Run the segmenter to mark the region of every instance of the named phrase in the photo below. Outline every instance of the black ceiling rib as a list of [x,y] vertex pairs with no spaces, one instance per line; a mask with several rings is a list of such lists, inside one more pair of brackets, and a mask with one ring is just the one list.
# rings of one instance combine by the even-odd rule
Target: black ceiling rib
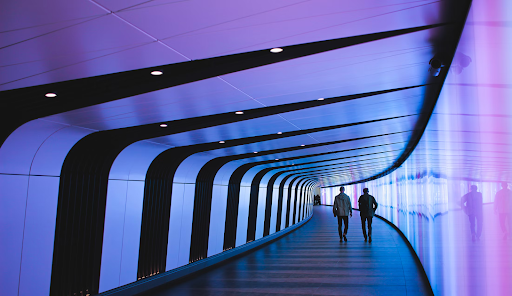
[[294,199],[293,218],[293,223],[292,225],[297,223],[298,221],[298,217],[299,213],[298,213],[300,202],[300,191],[302,187],[303,178],[302,180],[300,176],[299,177],[299,178],[295,184],[295,190],[293,190],[294,194]]
[[[357,171],[351,172],[346,169],[335,170],[329,171],[327,169],[323,171],[307,172],[295,173],[291,173],[295,175],[299,174],[303,176],[308,176],[313,178],[320,179],[327,176],[344,176],[358,174],[356,175],[361,175],[361,174],[366,172],[367,171],[371,171],[368,166],[360,166]],[[380,165],[376,167],[385,167],[384,165]]]
[[[288,176],[284,176],[279,185],[278,198],[284,202],[284,185],[285,185],[287,181],[291,176],[290,175]],[[286,209],[286,213],[290,212],[289,211],[289,206],[290,200],[291,199],[287,198]],[[286,214],[284,218],[285,220],[285,228],[288,227],[288,217]],[[282,211],[280,215],[278,212],[278,217],[280,217],[281,215],[281,219],[283,219],[282,216]],[[278,231],[280,230],[280,226],[279,225],[279,229],[276,225],[276,231]],[[280,225],[282,224],[284,224],[281,221]]]
[[[252,152],[238,155],[220,157],[212,160],[205,164],[198,174],[196,181],[196,189],[194,203],[193,220],[189,262],[194,262],[203,258],[207,255],[208,227],[211,210],[211,205],[213,182],[216,174],[220,168],[228,162],[245,158],[251,158],[255,156]],[[258,162],[245,164],[236,169],[230,178],[228,186],[228,202],[227,215],[238,216],[238,202],[239,198],[240,182],[244,174],[251,168],[260,164],[267,163],[272,163],[276,161],[262,161]],[[327,143],[315,144],[304,147],[292,147],[259,152],[259,155],[265,155],[309,148],[312,146],[321,146],[333,143],[328,141]],[[254,209],[257,205],[257,197],[253,190],[257,187],[252,186],[250,207]],[[230,243],[227,245],[225,239],[224,249],[234,247],[235,234],[231,234]],[[255,225],[248,228],[248,241],[253,238],[251,234]],[[249,217],[250,221],[249,226],[255,224],[255,215]],[[336,141],[334,142],[345,142],[359,140],[360,138],[351,139]],[[294,157],[294,159],[304,158],[308,156]],[[232,225],[228,231],[233,231]],[[280,167],[274,167],[270,169],[276,169]],[[236,225],[234,229],[236,234]],[[364,138],[371,138],[372,136]],[[318,162],[326,161],[324,160]]]
[[[78,141],[68,153],[62,167],[60,177],[54,252],[52,271],[51,291],[60,291],[65,283],[65,279],[68,275],[76,279],[77,266],[80,266],[80,273],[88,274],[87,278],[74,282],[83,290],[96,291],[99,287],[99,278],[105,209],[108,179],[110,169],[114,161],[121,151],[132,143],[146,139],[198,129],[288,112],[300,110],[371,96],[420,87],[414,86],[408,87],[332,98],[321,101],[315,100],[246,110],[243,116],[237,115],[232,112],[184,119],[168,122],[168,128],[161,128],[156,124],[152,124],[98,132],[90,134]],[[74,237],[73,245],[79,245],[84,247],[69,249],[69,252],[62,252],[60,248],[67,248],[67,238],[72,237],[73,227],[83,227],[85,232],[89,232],[95,239],[89,239]],[[66,215],[70,208],[77,209],[88,209],[87,215],[81,217],[84,221],[72,218]],[[80,258],[89,258],[85,262]]]
[[438,54],[442,55],[446,70],[441,72],[438,77],[430,78],[430,82],[435,79],[438,83],[427,88],[423,107],[417,122],[416,122],[412,136],[406,148],[397,160],[391,166],[380,173],[364,179],[336,185],[322,186],[324,188],[349,185],[366,182],[377,179],[389,174],[400,167],[407,159],[414,150],[419,142],[426,128],[442,89],[458,45],[471,5],[471,0],[461,2],[456,2],[450,3],[446,2],[447,7],[442,11],[449,15],[454,21],[454,26],[449,27],[451,30],[444,32],[442,37],[437,40],[438,50]]
[[[220,146],[218,142],[199,144],[168,149],[159,154],[152,162],[146,174],[144,193],[141,232],[139,252],[138,273],[137,278],[144,278],[165,269],[167,254],[167,242],[172,191],[172,184],[176,170],[183,160],[193,154],[210,150],[225,148],[300,135],[336,129],[402,118],[415,115],[416,114],[406,115],[360,122],[287,132],[280,134],[273,134],[228,140]],[[157,241],[152,238],[155,229],[161,230],[162,239]],[[355,148],[354,150],[366,149],[371,147]],[[157,215],[153,213],[156,209],[161,214]],[[161,204],[165,206],[157,206]]]
[[[258,196],[257,194],[259,190],[261,180],[266,173],[279,168],[273,167],[262,169],[262,170],[256,174],[251,183],[250,204],[250,209],[252,209],[252,216],[250,211],[247,233],[247,242],[254,240],[256,228],[256,216],[254,212],[257,208],[258,204]],[[277,172],[272,176],[267,184],[266,203],[263,237],[264,236],[268,235],[270,226],[270,210],[268,205],[272,202],[274,181],[281,175],[285,173],[292,175],[306,176],[304,173],[292,173],[293,171],[300,170],[304,170],[305,168],[300,169],[283,171]],[[249,169],[255,166],[252,162],[251,164],[242,165],[237,172],[236,171],[233,175],[243,176]],[[280,231],[281,216],[278,209],[278,215],[276,221],[276,231]],[[281,205],[282,210],[282,193],[278,197],[278,207]],[[294,165],[289,165],[289,167],[296,166]],[[239,187],[238,185],[237,191],[239,191]],[[281,186],[279,190],[282,190]]]
[[[263,237],[269,235],[271,226],[271,216],[272,206],[271,206],[273,198],[273,192],[274,186],[276,179],[282,174],[274,174],[267,183],[266,199],[265,214],[264,226],[263,233]],[[281,217],[279,214],[280,211],[282,211],[282,201],[284,200],[278,198],[277,203],[276,222],[276,226],[281,223]],[[270,206],[268,205],[270,201]],[[276,232],[278,231],[280,230],[276,230]]]
[[[340,170],[351,168],[354,164],[350,164],[349,166],[340,166],[348,163],[346,162],[341,162],[343,163],[328,164],[312,167],[308,167],[289,170],[283,172],[305,174],[321,173],[325,171],[326,170],[328,170],[336,172]],[[390,157],[381,157],[372,159],[371,160],[386,158],[392,158]],[[367,161],[366,159],[364,160],[353,161],[359,163]],[[381,162],[379,162],[372,162],[372,164],[377,164]],[[359,165],[357,166],[360,166],[367,165],[364,163]],[[271,170],[276,168],[272,167]],[[312,170],[314,169],[319,169],[317,170]],[[329,168],[329,167],[333,167],[334,168]],[[298,171],[302,171],[303,172],[298,172]]]
[[359,163],[368,161],[372,161],[380,159],[384,159],[395,158],[393,155],[389,156],[383,156],[371,158],[364,159],[360,160],[361,159],[351,161],[343,162],[338,162],[331,164],[323,164],[316,167],[300,167],[305,165],[314,164],[318,164],[323,162],[327,162],[338,161],[344,159],[355,158],[373,155],[378,155],[388,153],[396,152],[401,150],[393,150],[389,151],[383,151],[358,155],[347,156],[339,158],[324,159],[305,163],[301,163],[297,164],[276,166],[272,167],[274,169],[283,169],[299,167],[295,169],[289,169],[286,171],[297,171],[309,169],[329,166],[344,165],[344,164],[351,165]]
[[[208,226],[210,222],[213,181],[217,172],[222,166],[231,161],[247,158],[251,158],[255,157],[255,153],[245,153],[243,154],[219,157],[209,161],[202,167],[198,174],[195,182],[196,186],[194,201],[194,205],[192,231],[189,262],[194,262],[206,257],[207,253],[209,230]],[[401,133],[403,132],[394,133],[357,138],[334,141],[308,145],[303,147],[298,146],[258,152],[258,156],[287,152],[342,143],[364,139],[372,138]],[[237,169],[236,172],[242,175],[247,171]],[[242,165],[241,167],[249,169],[251,166]],[[257,201],[252,203],[257,205]]]
[[[92,152],[91,155],[92,153],[93,158],[97,157],[96,161],[99,163],[103,163],[102,167],[109,166],[111,165],[111,161],[109,161],[109,157],[110,158],[114,159],[117,154],[118,153],[114,153],[114,150],[118,150],[115,148],[110,151],[108,151],[108,153],[107,157],[102,157],[96,153]],[[86,177],[81,179],[88,179],[86,178],[89,177],[95,179],[95,176],[94,178],[88,173],[91,171],[93,171],[95,175],[103,176],[106,174],[104,170],[98,170],[99,167],[90,167],[86,169],[90,171],[84,174],[88,176],[83,175],[83,169],[80,173],[80,170],[72,172],[79,174],[78,178],[82,177]],[[100,181],[99,183],[100,191],[103,192],[107,185],[103,185]],[[421,129],[417,129],[418,132],[419,130],[422,134],[423,128],[419,128]],[[107,144],[116,144],[109,141],[107,141]],[[69,170],[69,172],[73,170],[70,165]],[[93,160],[90,158],[85,160],[88,161]],[[86,165],[90,163],[84,162],[86,163],[82,162]],[[102,161],[104,160],[108,160],[106,162]],[[102,203],[102,201],[100,198],[100,203]],[[78,162],[75,164],[80,165]],[[83,186],[78,186],[81,187],[83,190]],[[84,194],[87,196],[89,193]],[[104,193],[100,193],[101,196]],[[196,129],[200,127],[195,127]],[[79,184],[74,184],[77,185],[81,185]],[[423,108],[424,112],[425,108]],[[68,158],[66,158],[67,162]],[[126,144],[126,142],[123,143]],[[92,276],[95,277],[95,275]],[[127,136],[129,135],[124,135]],[[60,195],[59,198],[60,200]]]
[[291,201],[293,200],[293,207],[292,209],[291,204],[289,208],[288,207],[287,218],[287,222],[290,222],[291,219],[291,225],[295,224],[296,213],[295,209],[296,205],[296,193],[293,199],[292,198],[292,193],[294,193],[293,188],[294,184],[296,188],[297,183],[296,182],[300,177],[301,176],[297,176],[291,180],[288,185],[288,191],[289,201]]
[[[229,188],[232,194],[228,194],[228,206],[231,202],[237,206],[228,207],[226,217],[237,216],[238,203],[241,177],[251,168],[261,164],[259,163],[251,163],[240,166],[232,175],[229,182]],[[282,210],[283,190],[284,182],[290,177],[298,174],[303,177],[303,173],[290,173],[296,170],[277,171],[270,179],[267,185],[267,203],[272,200],[273,188],[273,184],[278,177],[283,174],[288,173],[289,175],[284,178],[279,186],[278,207],[280,205]],[[254,196],[256,189],[259,189],[259,184],[263,176],[268,172],[282,167],[269,167],[271,168],[266,168],[256,174],[251,185],[251,202],[255,203],[255,207],[257,207],[257,203]],[[230,227],[226,229],[224,244],[224,251],[233,247],[236,239],[236,223],[230,223]],[[280,231],[281,219],[281,213],[278,208],[278,211],[276,222],[276,231]],[[253,237],[253,233],[255,232],[255,225],[253,225],[254,227],[248,227],[248,234],[247,241],[249,242]],[[270,227],[270,221],[267,225],[264,226],[264,236],[269,234],[268,233],[267,227]],[[254,218],[249,217],[249,221],[253,221],[250,225],[255,224],[255,216]],[[270,216],[266,209],[265,217]],[[288,207],[287,211],[289,215],[289,204],[290,200],[288,200]],[[297,165],[288,165],[283,167],[292,167]],[[305,168],[297,169],[298,170],[302,170]],[[287,219],[285,223],[289,223]],[[268,221],[266,217],[265,222]],[[232,218],[231,220],[237,220]]]
[[[277,54],[270,53],[268,49],[192,61],[152,67],[98,76],[10,90],[0,92],[2,108],[0,115],[0,123],[3,127],[0,133],[0,146],[11,133],[26,122],[51,115],[134,96],[175,86],[276,63],[342,48],[425,30],[452,24],[450,22],[403,29],[321,41],[296,45],[286,46],[284,52]],[[153,76],[149,74],[153,70],[159,70],[165,73],[160,76]],[[57,93],[57,98],[45,98],[45,93]]]
[[[260,162],[244,165],[236,169],[231,176],[228,183],[228,191],[226,217],[224,242],[223,249],[228,250],[235,247],[238,210],[239,195],[240,189],[240,181],[247,170],[257,165],[272,163],[274,161],[260,161]],[[278,193],[278,210],[276,222],[276,232],[281,230],[283,198],[284,194],[284,183],[292,176],[290,175],[284,177],[279,186]],[[344,152],[383,146],[388,144],[357,148],[331,152],[314,154],[304,156],[300,156],[282,159],[283,163],[285,161],[312,157]],[[275,181],[280,175],[289,172],[287,171],[281,171],[275,173],[270,179],[267,188],[267,194],[269,194],[268,188],[273,185]],[[287,213],[289,214],[290,201],[288,197],[287,204]],[[271,169],[278,169],[284,167],[292,167],[296,165],[287,165],[289,166],[274,167]],[[289,220],[285,219],[285,227],[288,227]]]
[[[324,176],[333,175],[340,176],[344,176],[348,174],[359,174],[363,172],[370,171],[371,166],[369,166],[361,165],[356,172],[347,172],[347,169],[337,169],[329,170],[329,169],[314,171],[308,172],[310,171],[298,172],[290,172],[295,175],[298,174],[305,176],[309,176],[317,178]],[[386,165],[380,165],[383,167]]]

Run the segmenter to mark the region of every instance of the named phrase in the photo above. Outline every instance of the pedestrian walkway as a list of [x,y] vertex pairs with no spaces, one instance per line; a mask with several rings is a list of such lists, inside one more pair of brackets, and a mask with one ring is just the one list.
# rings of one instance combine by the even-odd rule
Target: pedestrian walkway
[[242,295],[246,296],[267,295],[356,295],[403,296],[431,295],[429,284],[423,275],[410,250],[400,235],[388,224],[375,217],[373,221],[373,243],[365,242],[362,234],[359,213],[354,210],[354,215],[349,221],[348,242],[340,242],[337,231],[337,219],[333,217],[331,206],[314,206],[314,217],[303,226],[290,234],[256,251],[178,284],[165,286],[157,290],[150,291],[144,295],[160,296],[169,295],[199,296]]

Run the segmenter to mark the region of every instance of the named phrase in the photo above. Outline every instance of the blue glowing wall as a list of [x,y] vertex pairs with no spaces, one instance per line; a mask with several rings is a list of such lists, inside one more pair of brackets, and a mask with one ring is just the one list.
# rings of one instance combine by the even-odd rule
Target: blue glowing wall
[[[377,180],[347,187],[347,192],[352,198],[354,204],[365,186],[380,204],[377,214],[387,219],[400,228],[412,245],[423,265],[435,295],[512,295],[512,254],[511,221],[506,222],[503,231],[494,201],[502,182],[508,182],[512,188],[512,176],[511,171],[512,117],[512,26],[512,2],[475,0],[473,4],[451,68],[436,107],[421,141],[407,161],[393,173]],[[479,239],[477,222],[474,238],[471,233],[469,217],[462,208],[461,198],[470,191],[471,185],[476,185],[483,198],[482,233]],[[333,197],[339,192],[339,188],[323,188],[322,193],[322,203],[332,204]],[[507,208],[501,207],[500,212],[508,214],[511,219],[512,203],[509,199]]]

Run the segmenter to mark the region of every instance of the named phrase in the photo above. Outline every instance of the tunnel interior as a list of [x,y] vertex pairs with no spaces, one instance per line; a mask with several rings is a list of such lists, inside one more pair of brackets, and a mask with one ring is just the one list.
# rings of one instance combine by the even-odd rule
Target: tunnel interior
[[95,0],[74,2],[25,0],[2,3],[0,53],[0,131],[0,279],[2,295],[94,295],[145,284],[279,237],[307,223],[314,214],[314,196],[319,195],[322,206],[331,206],[342,185],[356,210],[365,187],[379,204],[376,215],[394,225],[403,234],[417,257],[435,295],[508,295],[512,289],[512,192],[506,188],[511,184],[512,71],[512,4],[498,0],[464,0],[262,1],[145,1]]

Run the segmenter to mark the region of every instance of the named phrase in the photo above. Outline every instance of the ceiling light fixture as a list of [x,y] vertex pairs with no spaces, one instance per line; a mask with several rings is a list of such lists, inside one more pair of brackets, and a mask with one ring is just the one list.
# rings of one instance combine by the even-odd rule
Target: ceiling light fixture
[[303,143],[301,146],[305,146]]
[[48,93],[44,95],[49,98],[53,98],[57,96],[55,93]]
[[254,152],[252,153],[259,153],[256,151]]
[[220,144],[224,144],[226,142],[224,141],[219,141]]
[[317,99],[321,101],[325,99],[323,98],[319,98],[320,99]]
[[240,115],[244,114],[244,112],[242,111],[236,111],[235,114]]
[[278,132],[277,134],[282,134],[282,132]]
[[152,70],[151,75],[158,76],[163,74],[163,72],[161,71],[153,71]]
[[275,159],[276,161],[280,159]]
[[159,125],[161,126],[159,127],[166,128],[168,125],[164,123],[163,123]]
[[281,48],[272,48],[270,51],[270,52],[275,53],[279,53],[283,51],[283,49]]

